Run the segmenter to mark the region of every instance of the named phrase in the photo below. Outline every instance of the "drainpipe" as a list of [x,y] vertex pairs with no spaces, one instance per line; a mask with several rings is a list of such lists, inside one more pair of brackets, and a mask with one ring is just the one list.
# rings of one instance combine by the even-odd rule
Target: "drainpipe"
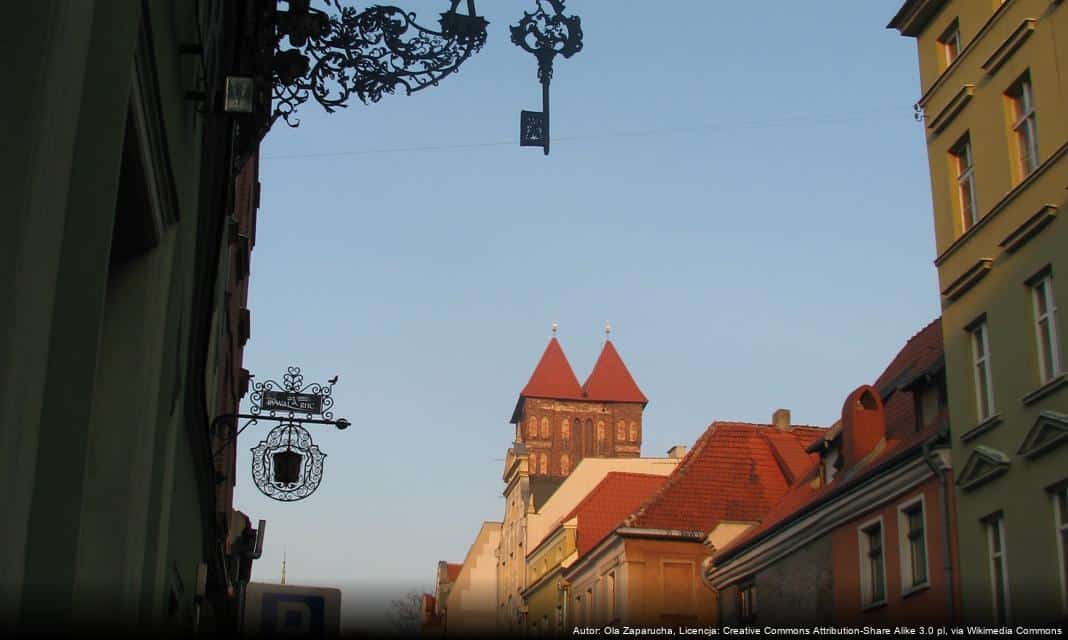
[[939,480],[939,494],[942,513],[942,520],[943,524],[941,534],[943,551],[944,571],[946,584],[947,606],[950,625],[956,622],[953,579],[953,566],[949,536],[950,518],[947,484],[947,469],[940,459],[938,463],[933,462],[930,446],[930,439],[921,446],[924,460],[931,469],[934,476]]

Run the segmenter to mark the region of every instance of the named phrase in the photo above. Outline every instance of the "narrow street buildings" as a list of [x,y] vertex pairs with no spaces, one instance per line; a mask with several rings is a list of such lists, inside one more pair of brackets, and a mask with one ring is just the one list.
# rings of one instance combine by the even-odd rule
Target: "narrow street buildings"
[[917,42],[921,88],[918,106],[923,111],[931,179],[936,248],[942,310],[949,409],[953,419],[952,448],[955,474],[964,621],[1000,624],[1042,622],[1068,617],[1068,389],[1064,343],[1068,333],[1062,308],[1068,296],[1068,230],[1063,220],[1068,180],[1068,76],[1068,9],[1062,2],[1046,0],[973,1],[969,0],[906,0],[888,26]]

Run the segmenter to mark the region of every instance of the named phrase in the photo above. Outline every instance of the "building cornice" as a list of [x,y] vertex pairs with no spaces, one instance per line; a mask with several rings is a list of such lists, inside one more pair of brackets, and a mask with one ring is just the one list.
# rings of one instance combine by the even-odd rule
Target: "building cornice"
[[904,36],[917,37],[942,8],[946,4],[946,0],[907,0],[888,24],[886,28],[896,29]]

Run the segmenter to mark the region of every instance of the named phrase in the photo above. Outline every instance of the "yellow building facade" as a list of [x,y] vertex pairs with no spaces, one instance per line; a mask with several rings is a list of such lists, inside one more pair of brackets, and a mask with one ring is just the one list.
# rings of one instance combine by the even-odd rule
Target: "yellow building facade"
[[1068,228],[1063,220],[1068,182],[1068,10],[1061,0],[907,0],[889,25],[917,42],[921,85],[918,107],[923,113],[931,181],[950,414],[953,418],[953,457],[957,475],[957,510],[960,546],[960,585],[965,621],[1000,623],[1046,621],[1068,617],[1068,425],[1068,381],[1064,343],[1068,336],[1063,313],[1056,311],[1068,297]]

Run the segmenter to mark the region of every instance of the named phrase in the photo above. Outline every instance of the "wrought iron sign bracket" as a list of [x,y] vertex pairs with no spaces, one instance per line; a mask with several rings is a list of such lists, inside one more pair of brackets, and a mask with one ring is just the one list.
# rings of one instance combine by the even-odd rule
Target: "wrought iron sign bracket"
[[[227,439],[214,453],[216,457],[236,440],[239,435],[248,427],[257,424],[261,420],[272,420],[283,424],[291,421],[290,417],[280,416],[267,416],[254,414],[234,413],[232,414],[219,414],[213,421],[211,425],[211,433],[216,433],[223,424],[229,422],[236,422],[240,420],[248,421],[233,433]],[[311,419],[295,419],[301,424],[318,424],[335,426],[339,430],[347,429],[352,423],[346,419],[342,418],[335,420]]]

